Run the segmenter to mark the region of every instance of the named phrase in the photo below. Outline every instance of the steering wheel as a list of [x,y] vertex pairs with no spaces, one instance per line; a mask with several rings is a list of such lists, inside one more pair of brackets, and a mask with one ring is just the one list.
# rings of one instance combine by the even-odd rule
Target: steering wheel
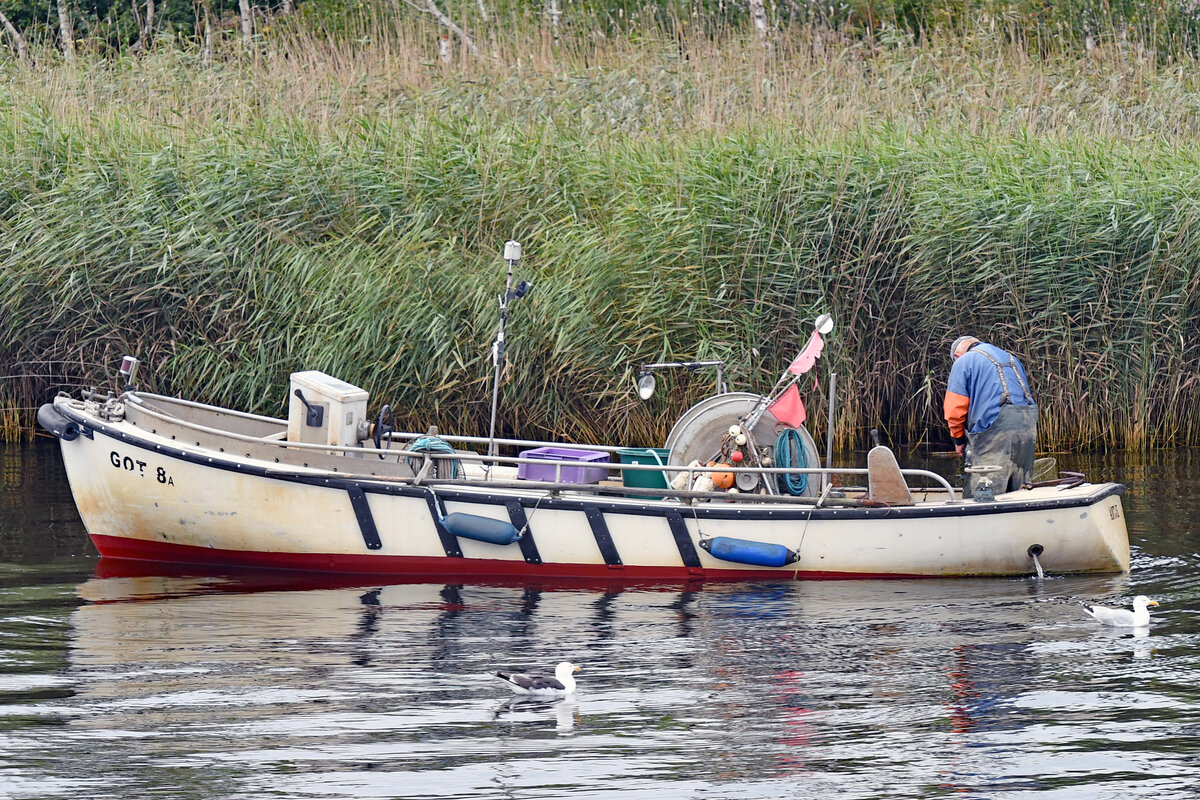
[[382,451],[378,456],[381,460],[386,458],[387,453],[390,449],[392,442],[390,435],[388,436],[386,446],[383,444],[383,435],[385,426],[388,434],[392,433],[394,429],[393,424],[392,412],[389,404],[384,404],[380,410],[373,428],[372,438],[376,448]]

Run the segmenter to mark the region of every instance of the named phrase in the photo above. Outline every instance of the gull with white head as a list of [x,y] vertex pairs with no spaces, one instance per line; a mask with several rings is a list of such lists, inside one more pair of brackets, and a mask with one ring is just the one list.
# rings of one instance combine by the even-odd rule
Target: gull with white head
[[523,694],[539,697],[561,697],[575,693],[576,682],[572,674],[581,668],[565,661],[558,664],[553,678],[526,674],[497,672],[496,676],[506,682],[513,691]]
[[1150,620],[1149,606],[1159,606],[1158,602],[1150,599],[1144,595],[1138,595],[1133,602],[1133,610],[1095,605],[1084,604],[1085,611],[1102,624],[1118,627],[1137,628],[1149,626]]

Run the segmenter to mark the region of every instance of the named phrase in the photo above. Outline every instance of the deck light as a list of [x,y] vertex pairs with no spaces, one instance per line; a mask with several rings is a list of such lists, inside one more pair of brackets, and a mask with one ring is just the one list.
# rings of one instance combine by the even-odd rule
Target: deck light
[[642,371],[636,382],[637,393],[643,401],[650,399],[656,388],[656,379],[652,372],[646,371]]
[[129,355],[125,355],[122,360],[119,370],[119,374],[124,382],[124,391],[130,391],[136,388],[134,383],[140,360]]

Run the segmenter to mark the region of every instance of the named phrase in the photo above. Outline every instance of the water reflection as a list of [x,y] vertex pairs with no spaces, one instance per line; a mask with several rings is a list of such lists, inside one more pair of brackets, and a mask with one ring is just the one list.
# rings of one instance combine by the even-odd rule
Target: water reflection
[[492,720],[505,722],[513,726],[531,724],[535,727],[542,727],[545,720],[552,719],[557,733],[568,733],[575,727],[579,713],[578,700],[574,698],[544,699],[533,697],[512,697],[498,703],[492,712]]
[[[59,733],[50,738],[43,727],[19,725],[0,740],[18,751],[53,753],[44,778],[23,784],[51,796],[59,785],[100,798],[120,794],[71,777],[82,762],[113,786],[152,788],[166,779],[176,797],[251,796],[277,791],[296,797],[375,796],[539,797],[590,794],[645,796],[644,792],[792,797],[796,778],[848,797],[922,796],[929,791],[1030,791],[1102,780],[1138,792],[1112,763],[1117,731],[1132,731],[1143,758],[1176,766],[1186,763],[1136,732],[1148,725],[1186,737],[1197,721],[1190,687],[1161,685],[1159,632],[1129,637],[1092,625],[1075,600],[1128,592],[1129,576],[1005,580],[629,586],[568,583],[374,584],[257,572],[205,572],[102,562],[76,590],[85,603],[69,612],[69,663],[62,673],[70,692],[38,707],[56,720]],[[513,696],[493,674],[496,669],[547,669],[565,657],[583,665],[577,695],[551,702]],[[1011,767],[1047,750],[1095,754],[1065,770],[1046,763],[1041,778]],[[1191,655],[1170,667],[1195,676]]]
[[[409,583],[249,571],[216,572],[92,561],[67,539],[50,549],[9,541],[0,586],[0,798],[85,796],[90,798],[429,797],[483,798],[610,797],[764,798],[826,795],[848,798],[930,797],[954,792],[1009,799],[1027,794],[1123,798],[1191,797],[1200,754],[1200,583],[1193,520],[1200,496],[1187,459],[1122,465],[1162,496],[1126,496],[1135,563],[1131,575],[1002,580],[641,585],[582,582]],[[544,671],[566,658],[582,666],[576,695],[548,702],[511,695],[495,670]],[[1140,592],[1161,601],[1148,631],[1124,631],[1098,626],[1080,608],[1079,601],[1119,604]],[[19,534],[33,540],[67,514],[61,508],[36,512]],[[37,487],[21,478],[22,494]]]

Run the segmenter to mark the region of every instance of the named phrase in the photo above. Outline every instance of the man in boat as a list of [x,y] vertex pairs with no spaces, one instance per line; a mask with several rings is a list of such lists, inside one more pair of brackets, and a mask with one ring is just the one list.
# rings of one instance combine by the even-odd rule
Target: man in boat
[[1016,358],[1001,348],[982,342],[974,336],[965,335],[957,337],[951,348],[953,364],[944,401],[944,412],[957,453],[961,455],[968,443],[970,447],[970,466],[999,466],[1000,472],[984,476],[968,473],[963,497],[971,497],[981,479],[988,479],[997,494],[1018,489],[1032,480],[1038,409],[1032,397],[1024,368]]

